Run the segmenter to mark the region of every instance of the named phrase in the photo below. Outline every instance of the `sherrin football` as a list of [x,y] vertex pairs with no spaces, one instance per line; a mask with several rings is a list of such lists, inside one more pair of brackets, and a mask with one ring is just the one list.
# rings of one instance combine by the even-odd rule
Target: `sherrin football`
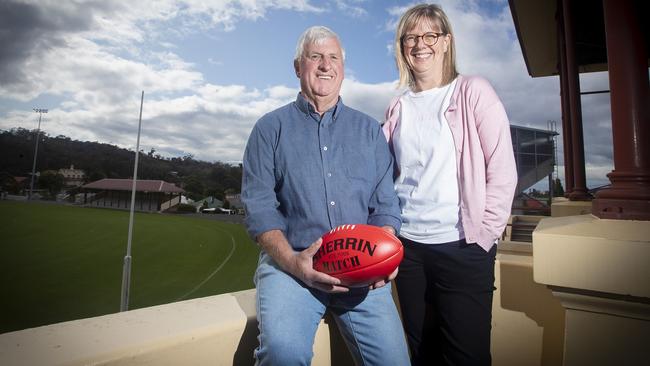
[[386,277],[392,273],[402,260],[404,252],[402,244],[396,236],[376,226],[361,224],[342,225],[333,229],[322,236],[322,244],[318,251],[313,258],[313,266],[315,270],[328,274],[341,280],[342,284],[349,287],[364,287]]

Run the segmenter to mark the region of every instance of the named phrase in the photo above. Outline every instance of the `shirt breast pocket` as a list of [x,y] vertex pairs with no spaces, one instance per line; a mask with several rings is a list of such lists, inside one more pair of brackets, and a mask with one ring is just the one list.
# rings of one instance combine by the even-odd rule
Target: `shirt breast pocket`
[[343,159],[341,159],[345,168],[346,177],[350,180],[356,182],[362,182],[366,184],[369,184],[374,181],[376,173],[376,163],[374,160],[374,155],[369,153],[370,152],[351,148],[343,149]]

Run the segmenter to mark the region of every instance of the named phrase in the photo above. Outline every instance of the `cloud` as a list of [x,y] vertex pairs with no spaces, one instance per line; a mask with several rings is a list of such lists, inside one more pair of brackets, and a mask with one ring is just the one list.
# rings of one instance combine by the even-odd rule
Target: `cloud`
[[[81,3],[51,0],[33,1],[22,1],[8,0],[0,4],[0,63],[0,96],[26,101],[44,93],[58,94],[75,89],[65,89],[66,85],[54,85],[64,78],[55,73],[72,66],[84,71],[84,66],[97,69],[90,61],[99,60],[124,62],[117,59],[147,59],[152,56],[142,42],[167,35],[166,24],[176,21],[174,32],[183,34],[194,33],[220,27],[225,30],[233,30],[240,19],[255,20],[265,16],[268,9],[284,9],[302,12],[321,12],[325,10],[309,4],[307,1],[273,0],[227,0],[208,2],[193,0],[176,1],[170,0],[161,0],[154,2],[134,2],[127,0],[116,0],[112,1],[92,0]],[[158,42],[162,47],[170,48],[170,43],[160,38]],[[156,64],[154,59],[153,68],[164,65]],[[188,67],[177,68],[184,70]]]
[[0,4],[0,54],[0,91],[15,88],[20,92],[24,92],[35,89],[37,85],[33,83],[32,72],[26,65],[31,61],[40,59],[46,53],[54,49],[65,46],[66,42],[63,36],[66,32],[75,32],[90,28],[90,23],[84,13],[79,16],[72,16],[55,8],[51,12],[35,4],[26,3],[9,0]]
[[[241,19],[255,20],[265,16],[268,9],[286,9],[302,12],[320,12],[325,11],[304,1],[286,0],[230,0],[214,2],[161,0],[156,2],[106,1],[62,2],[51,0],[19,2],[10,0],[0,4],[0,35],[3,46],[0,50],[0,98],[25,102],[44,96],[57,96],[64,100],[45,117],[43,128],[55,135],[63,134],[76,139],[107,142],[130,148],[134,148],[140,92],[145,89],[145,106],[143,114],[143,142],[171,155],[186,151],[206,160],[239,160],[248,131],[261,114],[284,103],[298,91],[287,87],[273,86],[264,91],[248,90],[238,85],[222,86],[209,84],[194,66],[174,52],[175,44],[165,41],[166,25],[175,22],[174,32],[185,34],[217,28],[230,32]],[[6,111],[0,122],[0,128],[6,129],[25,125],[25,121],[33,121],[33,114],[23,111]],[[150,45],[153,39],[165,50],[156,52]]]
[[[502,100],[512,124],[541,129],[547,129],[548,121],[556,121],[560,134],[562,129],[559,77],[531,78],[528,74],[516,36],[511,15],[506,3],[500,0],[494,0],[492,5],[475,1],[463,1],[443,0],[439,2],[449,17],[454,31],[457,50],[457,65],[461,73],[480,75],[488,79],[492,84]],[[582,95],[583,126],[587,175],[590,182],[600,185],[607,180],[602,173],[612,171],[613,161],[611,130],[611,115],[609,107],[609,94]],[[583,91],[608,89],[607,73],[581,74],[581,87]],[[386,10],[389,17],[385,24],[385,31],[395,32],[399,18],[413,4],[391,7]],[[562,136],[557,137],[558,145],[558,162],[564,164]],[[494,14],[494,4],[502,10]]]
[[[239,21],[264,19],[271,10],[288,10],[300,13],[318,14],[339,12],[350,16],[369,17],[368,6],[380,6],[375,2],[356,0],[336,0],[317,6],[306,0],[227,0],[206,2],[197,0],[143,2],[91,0],[82,3],[53,0],[27,1],[6,0],[0,3],[0,95],[0,101],[28,102],[46,97],[63,101],[51,107],[43,122],[43,128],[52,135],[63,134],[75,139],[107,142],[134,149],[141,90],[145,90],[141,147],[147,150],[152,147],[165,156],[178,156],[190,153],[203,160],[239,161],[250,130],[257,119],[269,111],[293,100],[298,92],[297,85],[268,85],[255,88],[239,85],[217,85],[182,55],[178,43],[193,34],[218,34],[235,30]],[[561,125],[558,77],[532,78],[528,76],[506,0],[495,0],[490,2],[441,0],[442,5],[452,21],[458,53],[458,65],[461,73],[482,75],[492,83],[503,102],[512,124],[545,129],[550,119]],[[608,94],[582,96],[585,150],[589,179],[596,181],[597,175],[612,170],[611,127]],[[380,120],[391,97],[397,94],[394,79],[371,84],[357,80],[351,71],[343,84],[341,93],[345,103]],[[392,37],[400,15],[415,2],[385,8],[383,15],[386,19],[380,27],[388,52],[392,52]],[[0,129],[29,125],[24,121],[34,121],[34,114],[23,110],[3,109],[0,114]],[[608,89],[607,74],[581,75],[582,90]],[[558,158],[562,164],[562,137],[558,141]],[[220,63],[212,57],[207,63]]]
[[368,13],[363,7],[355,5],[356,4],[367,2],[364,0],[353,0],[349,1],[341,0],[334,0],[338,11],[348,16],[357,17],[362,17],[367,15]]
[[[283,0],[202,2],[189,0],[180,2],[163,0],[156,3],[117,1],[88,1],[83,4],[50,0],[21,2],[11,1],[2,2],[0,16],[0,33],[3,47],[0,51],[0,96],[6,99],[26,102],[44,95],[60,96],[64,101],[56,110],[71,125],[75,125],[74,117],[78,116],[84,119],[84,125],[88,126],[91,115],[97,115],[96,121],[119,119],[127,114],[122,105],[142,90],[146,90],[148,100],[163,102],[158,114],[167,111],[171,114],[170,107],[181,108],[196,102],[214,114],[216,107],[199,103],[210,97],[219,97],[232,92],[234,98],[241,97],[235,88],[228,86],[215,87],[211,96],[204,91],[211,87],[194,67],[173,52],[174,44],[163,40],[157,42],[167,51],[155,52],[140,47],[147,40],[165,32],[163,24],[178,21],[178,33],[194,32],[220,26],[225,30],[232,30],[239,19],[257,19],[265,16],[267,9],[289,9],[301,12],[319,12],[326,11],[305,1]],[[357,5],[364,1],[336,1],[335,6],[361,16],[365,11]],[[270,101],[278,96],[286,100],[287,93],[295,96],[296,90],[281,86],[270,86],[269,92]],[[8,113],[1,127],[9,127],[17,123],[15,118],[27,118],[26,114]],[[252,101],[253,96],[247,101],[257,108],[275,104],[266,99]],[[78,131],[76,136],[92,136],[92,133]],[[50,119],[56,119],[55,113],[50,115]],[[105,128],[94,128],[101,132]]]
[[384,120],[384,112],[390,101],[394,96],[398,95],[400,91],[396,89],[397,82],[389,82],[373,84],[368,84],[360,82],[348,77],[343,83],[341,92],[341,96],[345,104],[353,108],[360,110],[381,122]]
[[[287,103],[295,98],[297,90],[279,86],[260,91],[235,85],[225,86],[206,84],[195,94],[183,97],[165,98],[149,98],[145,91],[141,141],[141,147],[153,147],[164,156],[177,156],[190,153],[200,159],[212,161],[236,161],[240,160],[247,137],[255,121],[265,113]],[[50,110],[43,122],[45,131],[57,131],[55,135],[62,134],[83,140],[108,142],[122,147],[134,149],[136,140],[140,97],[139,93],[130,93],[119,105],[104,105],[101,114],[93,110],[78,108],[67,110],[56,108]],[[28,112],[11,115],[8,120],[22,120],[31,118]]]

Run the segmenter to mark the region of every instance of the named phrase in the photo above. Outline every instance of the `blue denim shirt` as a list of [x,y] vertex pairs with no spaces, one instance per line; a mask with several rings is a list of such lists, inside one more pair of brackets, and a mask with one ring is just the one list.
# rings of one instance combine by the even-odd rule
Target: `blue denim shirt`
[[256,123],[249,137],[243,160],[242,200],[246,210],[246,224],[249,234],[254,238],[268,230],[279,229],[283,232],[294,249],[302,250],[334,227],[344,224],[369,224],[377,226],[391,225],[398,232],[401,226],[399,202],[393,187],[393,161],[385,138],[377,121],[367,115],[344,105],[340,98],[335,106],[323,114],[322,118],[299,93],[295,101],[265,115]]

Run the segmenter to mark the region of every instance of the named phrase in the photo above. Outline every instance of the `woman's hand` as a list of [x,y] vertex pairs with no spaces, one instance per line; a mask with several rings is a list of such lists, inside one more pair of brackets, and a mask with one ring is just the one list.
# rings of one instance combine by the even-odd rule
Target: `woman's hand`
[[[384,286],[389,282],[395,279],[398,273],[398,268],[396,268],[389,276],[370,285],[369,287],[371,290],[380,288]],[[391,226],[386,225],[388,226],[382,226],[381,228],[386,231],[392,234],[393,235],[395,235],[395,229]]]
[[396,235],[395,229],[391,226],[387,225],[381,227],[383,230],[388,232],[393,235]]
[[378,281],[370,285],[369,287],[371,290],[380,288],[384,286],[391,281],[397,277],[398,271],[399,268],[397,268],[386,278]]

